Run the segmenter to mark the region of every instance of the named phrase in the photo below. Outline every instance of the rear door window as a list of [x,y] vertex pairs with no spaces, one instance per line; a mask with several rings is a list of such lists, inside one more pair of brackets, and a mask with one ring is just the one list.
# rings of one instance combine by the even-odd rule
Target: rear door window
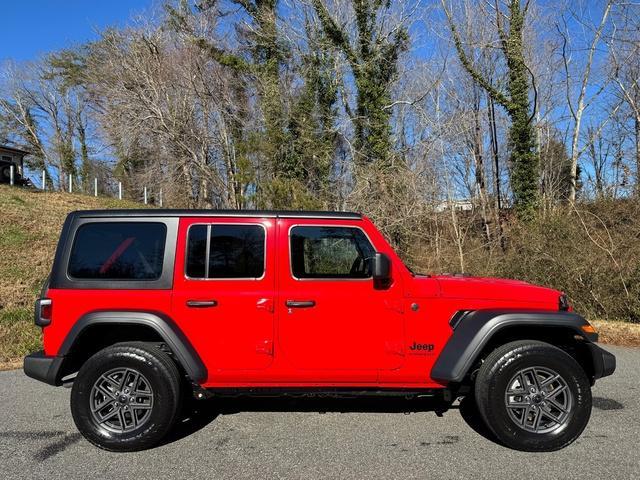
[[79,227],[71,250],[68,271],[70,277],[78,279],[130,280],[157,280],[162,276],[164,254],[167,230],[165,224],[152,222],[96,222],[85,224]]
[[265,230],[262,225],[224,225],[220,224],[206,225],[197,224],[191,226],[188,234],[186,268],[186,276],[195,279],[254,279],[261,278],[265,271]]

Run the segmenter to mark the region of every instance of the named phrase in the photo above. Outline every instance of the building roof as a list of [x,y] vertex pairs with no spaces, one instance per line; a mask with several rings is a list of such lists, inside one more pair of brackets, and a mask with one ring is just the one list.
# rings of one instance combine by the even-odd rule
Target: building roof
[[0,145],[0,150],[3,150],[7,152],[14,153],[22,154],[23,156],[26,155],[30,154],[32,152],[30,152],[20,149],[4,145]]

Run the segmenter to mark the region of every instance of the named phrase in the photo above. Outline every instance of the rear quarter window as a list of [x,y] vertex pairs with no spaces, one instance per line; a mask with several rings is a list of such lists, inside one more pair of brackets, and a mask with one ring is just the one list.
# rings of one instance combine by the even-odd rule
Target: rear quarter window
[[81,225],[76,232],[69,258],[68,271],[69,277],[77,279],[132,280],[157,280],[162,276],[163,262],[167,231],[165,224],[152,222],[96,222]]

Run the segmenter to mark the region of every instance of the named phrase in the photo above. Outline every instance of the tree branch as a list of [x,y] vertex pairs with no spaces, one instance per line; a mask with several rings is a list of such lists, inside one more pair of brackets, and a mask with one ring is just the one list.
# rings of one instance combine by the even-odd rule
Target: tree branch
[[239,5],[245,9],[251,16],[255,16],[257,12],[257,8],[255,4],[249,0],[233,0],[233,3],[235,3]]
[[509,111],[512,110],[512,103],[507,96],[496,88],[473,67],[462,45],[462,41],[450,13],[446,7],[445,0],[441,0],[442,6],[448,21],[453,38],[455,47],[461,62],[464,68],[475,81],[488,92],[491,97]]
[[357,65],[357,58],[350,45],[347,36],[344,31],[340,28],[336,22],[331,16],[329,12],[321,0],[313,0],[312,3],[317,14],[328,37],[337,49],[338,48],[343,51],[355,73]]

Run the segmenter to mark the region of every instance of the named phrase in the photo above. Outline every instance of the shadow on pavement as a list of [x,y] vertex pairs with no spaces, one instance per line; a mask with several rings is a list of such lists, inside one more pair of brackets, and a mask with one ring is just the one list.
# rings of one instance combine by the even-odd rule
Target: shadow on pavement
[[191,435],[205,427],[213,421],[219,414],[219,410],[214,402],[210,400],[198,401],[194,400],[190,400],[183,405],[180,417],[170,433],[164,439],[158,446],[166,445],[174,442]]
[[497,444],[502,444],[493,433],[486,425],[482,419],[480,413],[477,408],[477,406],[472,396],[467,396],[460,402],[459,409],[461,416],[467,425],[477,433],[483,437]]
[[[199,401],[193,400],[184,406],[181,418],[171,434],[164,440],[163,445],[180,440],[206,427],[220,415],[231,415],[243,412],[283,412],[356,413],[396,413],[439,412],[442,405],[427,398],[330,398],[305,397],[223,397]],[[466,398],[458,405],[451,406],[450,410],[459,410],[464,421],[480,435],[494,442],[498,443],[492,432],[485,426],[473,401]]]
[[621,403],[613,399],[595,396],[593,399],[593,407],[602,410],[619,410],[624,409],[624,405]]

